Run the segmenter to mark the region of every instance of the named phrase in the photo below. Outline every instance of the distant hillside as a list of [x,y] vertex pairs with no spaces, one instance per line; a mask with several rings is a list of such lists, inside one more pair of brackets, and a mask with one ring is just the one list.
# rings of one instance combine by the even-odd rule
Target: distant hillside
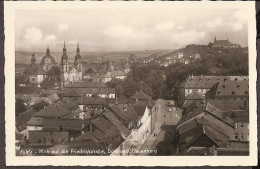
[[[166,52],[166,50],[152,50],[150,51],[135,51],[111,52],[81,52],[82,60],[87,62],[92,60],[107,61],[105,60],[119,61],[122,59],[127,59],[130,55],[131,54],[136,54],[134,55],[138,58],[150,57],[149,56],[155,53],[162,52]],[[16,51],[15,54],[15,63],[18,64],[30,64],[31,56],[32,56],[32,52],[20,51]],[[45,52],[35,52],[36,62],[38,65],[45,54]],[[51,54],[55,59],[56,62],[59,63],[61,58],[62,53],[60,52],[52,52]],[[72,62],[74,61],[75,53],[67,53],[70,62]]]

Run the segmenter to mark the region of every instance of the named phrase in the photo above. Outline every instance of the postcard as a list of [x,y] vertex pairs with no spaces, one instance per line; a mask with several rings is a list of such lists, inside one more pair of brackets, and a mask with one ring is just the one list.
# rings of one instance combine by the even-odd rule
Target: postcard
[[6,156],[7,166],[42,166],[46,165],[59,166],[216,166],[245,166],[257,164],[257,143],[256,50],[256,21],[255,2],[106,2],[30,2],[4,2],[5,26],[5,60]]

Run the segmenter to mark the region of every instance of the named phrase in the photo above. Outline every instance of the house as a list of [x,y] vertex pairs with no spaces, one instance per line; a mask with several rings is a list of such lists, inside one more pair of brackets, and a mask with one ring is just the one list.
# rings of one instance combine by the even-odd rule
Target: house
[[193,75],[188,77],[188,79],[187,79],[184,87],[185,91],[185,97],[194,91],[197,91],[202,94],[204,95],[211,90],[212,91],[214,96],[219,97],[237,97],[246,98],[248,95],[248,76],[193,76]]
[[64,88],[64,89],[61,93],[61,95],[63,99],[70,98],[75,99],[79,99],[84,96],[91,97],[97,96],[103,98],[116,98],[115,88],[101,87],[90,87],[86,88]]
[[232,98],[241,99],[245,99],[249,98],[249,81],[247,80],[238,80],[236,77],[235,80],[220,81],[218,84],[218,87],[216,88],[215,97],[219,99],[225,99]]
[[111,72],[113,73],[112,74],[113,78],[122,80],[126,79],[126,73],[123,71],[119,70],[115,70]]
[[198,122],[193,128],[192,128],[181,134],[179,138],[178,147],[178,151],[180,152],[191,147],[217,147],[224,148],[228,147],[228,136],[226,135],[222,132],[215,128],[209,123]]
[[218,40],[217,41],[216,36],[212,45],[213,48],[221,48],[226,49],[235,48],[239,48],[240,46],[241,45],[231,43],[228,39],[228,38],[225,40]]
[[191,75],[193,76],[189,76],[184,87],[185,89],[185,96],[186,96],[193,92],[193,91],[197,91],[202,94],[205,95],[208,91],[214,87],[219,80],[224,80],[225,76],[217,76],[219,77],[211,76],[195,76]]
[[63,143],[67,142],[72,141],[77,137],[91,130],[91,125],[90,121],[77,120],[57,119],[54,118],[50,119],[43,119],[42,126],[43,124],[42,130],[35,131],[29,131],[29,141],[31,144],[40,145],[50,145]]

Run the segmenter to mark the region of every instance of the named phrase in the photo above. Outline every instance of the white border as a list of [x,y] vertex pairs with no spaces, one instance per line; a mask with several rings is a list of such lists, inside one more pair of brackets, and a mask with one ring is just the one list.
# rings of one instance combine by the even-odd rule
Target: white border
[[[5,102],[6,114],[5,118],[6,122],[6,164],[13,166],[24,165],[31,166],[50,165],[57,166],[61,165],[66,166],[121,166],[201,166],[205,165],[216,166],[248,166],[257,165],[257,132],[256,99],[256,80],[257,76],[256,71],[256,37],[255,8],[255,2],[200,2],[145,2],[109,2],[105,1],[101,2],[38,2],[16,2],[4,1],[5,39],[5,76],[6,80],[5,89]],[[194,9],[241,9],[248,9],[248,16],[249,20],[248,27],[249,37],[248,35],[249,49],[249,72],[250,78],[249,82],[250,104],[250,156],[182,156],[141,156],[143,157],[129,156],[125,157],[119,156],[99,157],[101,156],[54,156],[42,157],[38,156],[18,157],[15,156],[15,101],[15,76],[15,23],[15,9],[78,9],[115,8],[120,8],[123,6],[126,8],[136,8],[140,9],[147,8],[172,8],[173,10],[177,8]]]

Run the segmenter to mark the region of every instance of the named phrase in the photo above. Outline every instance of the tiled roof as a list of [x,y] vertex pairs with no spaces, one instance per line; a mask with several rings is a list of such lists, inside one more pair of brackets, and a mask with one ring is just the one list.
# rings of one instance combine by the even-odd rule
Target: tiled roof
[[74,88],[76,89],[67,89],[65,88],[61,93],[62,96],[67,97],[82,97],[83,95],[84,94],[79,91],[81,90]]
[[179,125],[185,122],[186,121],[190,120],[191,118],[195,117],[200,114],[204,112],[203,111],[204,105],[201,103],[196,103],[196,105],[193,109],[182,116],[178,123],[178,125]]
[[120,70],[114,70],[113,72],[112,70],[112,74],[111,72],[112,76],[116,77],[119,76],[126,76],[126,73]]
[[69,88],[96,88],[101,87],[105,88],[107,87],[105,83],[99,82],[88,82],[82,81],[84,82],[76,82],[65,84],[64,87]]
[[20,115],[16,117],[15,120],[16,127],[19,132],[25,129],[26,129],[26,123],[30,120],[34,113],[35,113],[37,112],[33,109],[31,109],[29,110],[19,114]]
[[241,96],[248,97],[249,95],[249,81],[247,80],[238,80],[234,81],[228,80],[224,82],[224,81],[219,82],[216,92],[216,97],[224,97],[233,96],[231,97]]
[[68,110],[75,109],[75,107],[79,106],[78,105],[75,101],[71,100],[68,100],[64,101],[59,101],[56,103],[54,104],[60,106]]
[[204,98],[204,96],[200,93],[196,91],[194,91],[192,92],[184,98],[187,100],[203,100]]
[[26,124],[29,126],[42,126],[43,124],[43,119],[40,117],[36,117],[35,116],[31,117],[31,118]]
[[90,124],[90,121],[86,120],[81,120],[75,119],[77,120],[67,119],[57,119],[51,118],[53,119],[44,119],[43,122],[43,130],[55,130],[72,131],[80,131],[88,125]]
[[244,110],[240,111],[234,111],[224,112],[224,114],[234,120],[234,122],[238,122],[249,123],[249,111],[247,110]]
[[219,46],[230,46],[231,44],[232,43],[227,40],[217,40],[213,42],[213,46],[217,45],[217,46],[221,45]]
[[94,88],[87,88],[81,89],[81,92],[85,94],[115,94],[115,88],[96,88],[92,87]]
[[196,101],[194,100],[185,100],[184,105],[183,103],[182,108],[195,107],[196,105]]
[[149,100],[152,98],[150,96],[141,91],[142,92],[138,92],[134,94],[131,98],[132,99],[136,99],[137,98],[141,100]]
[[92,87],[94,88],[64,88],[63,93],[62,91],[64,97],[65,96],[82,96],[88,94],[115,94],[115,88],[98,88]]
[[223,111],[240,110],[244,110],[248,108],[245,104],[248,104],[248,101],[246,100],[241,100],[227,99],[223,99],[219,100],[217,99],[213,100],[209,99],[211,100],[207,100],[207,104],[208,103],[218,108]]
[[129,117],[127,113],[123,111],[123,107],[122,109],[119,105],[110,105],[109,107],[118,117],[127,122],[128,120],[129,122]]
[[185,88],[190,89],[211,89],[217,82],[227,80],[230,78],[227,76],[189,76],[186,82],[185,87]]
[[128,106],[127,110],[124,112],[127,114],[129,121],[137,122],[138,121],[140,117],[133,106],[131,105],[129,106]]
[[42,88],[34,87],[25,86],[21,87],[16,87],[15,90],[15,94],[31,94],[35,95],[40,94],[43,90]]
[[78,104],[83,105],[107,105],[108,103],[107,104],[107,99],[103,98],[98,98],[100,97],[95,98],[91,97],[85,97],[87,96],[83,97],[82,98],[79,102],[78,100]]
[[105,117],[117,127],[117,129],[119,129],[122,136],[125,138],[131,133],[129,129],[114,115],[115,114],[111,112],[113,111],[107,109],[105,113],[104,114]]
[[102,116],[97,118],[91,120],[91,121],[96,128],[97,128],[108,136],[113,137],[115,137],[120,136],[120,132],[119,129],[115,128],[117,127],[113,125],[106,117]]
[[26,74],[31,75],[44,75],[46,73],[44,69],[40,66],[38,65],[36,65],[32,67],[27,67],[27,69],[25,71]]
[[133,105],[134,108],[138,115],[139,116],[143,116],[146,109],[146,105]]
[[[180,135],[179,143],[179,147],[181,151],[187,148],[193,143],[197,140],[203,135],[206,135],[213,143],[219,147],[227,147],[228,141],[228,136],[222,133],[208,125],[206,125],[202,124],[204,125],[199,125],[196,127]],[[201,143],[201,146],[199,147],[203,147],[205,143]]]
[[207,103],[205,110],[209,113],[215,117],[216,117],[227,124],[231,126],[234,126],[234,121],[225,114],[224,113],[222,110],[209,103]]
[[63,107],[57,104],[52,104],[44,108],[38,112],[34,114],[34,116],[39,117],[51,117],[56,118],[64,116],[70,113],[70,111]]

